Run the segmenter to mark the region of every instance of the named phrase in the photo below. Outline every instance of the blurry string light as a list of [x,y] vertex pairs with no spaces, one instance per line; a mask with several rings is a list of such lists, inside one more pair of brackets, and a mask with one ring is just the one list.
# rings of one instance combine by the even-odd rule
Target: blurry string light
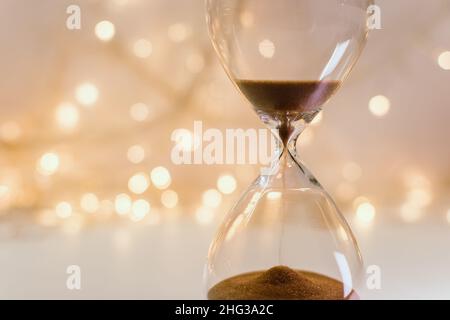
[[145,157],[145,150],[142,146],[138,145],[134,145],[130,147],[127,152],[127,158],[131,163],[138,164],[144,161]]
[[96,24],[95,29],[95,33],[97,37],[98,38],[102,41],[106,42],[112,40],[115,34],[115,27],[113,23],[109,21],[105,20]]
[[99,202],[99,212],[104,216],[108,216],[113,214],[115,209],[115,205],[114,202],[108,199],[104,199]]
[[217,182],[217,186],[218,190],[224,194],[229,194],[233,193],[236,189],[237,185],[236,179],[233,176],[229,175],[223,175],[221,176],[220,176]]
[[271,40],[267,39],[266,39],[262,41],[261,41],[258,46],[259,52],[263,58],[272,59],[275,54],[275,45]]
[[450,70],[450,51],[445,51],[440,54],[438,58],[438,63],[440,67],[444,70]]
[[417,221],[421,218],[422,214],[422,212],[421,208],[417,206],[412,203],[406,202],[401,206],[400,211],[401,218],[406,222],[408,223],[412,223]]
[[80,85],[76,88],[75,95],[76,98],[79,103],[85,106],[91,106],[97,102],[99,94],[97,87],[93,84],[89,82],[87,82]]
[[160,166],[155,168],[151,171],[151,180],[155,187],[159,189],[166,189],[170,186],[172,179],[171,181],[171,176],[169,171],[164,167]]
[[84,223],[84,219],[81,215],[77,214],[78,215],[73,215],[71,218],[64,222],[62,226],[62,230],[67,234],[71,235],[75,235],[79,233],[82,228]]
[[168,36],[171,41],[178,43],[182,42],[186,40],[190,34],[190,30],[189,27],[182,23],[175,23],[168,28]]
[[[11,202],[11,196],[12,196],[10,187],[6,185],[0,185],[0,208],[1,210],[6,209],[10,206]],[[0,214],[1,216],[1,212]]]
[[85,211],[88,213],[94,213],[98,211],[100,206],[100,203],[98,198],[95,194],[91,193],[87,193],[82,196],[80,202],[80,207]]
[[447,222],[450,224],[450,209],[448,209],[446,215]]
[[365,224],[369,224],[373,222],[374,219],[376,214],[376,210],[374,206],[369,202],[363,202],[358,205],[356,212],[357,217],[359,221]]
[[202,225],[206,225],[211,223],[213,221],[214,217],[214,213],[212,209],[208,207],[202,206],[196,210],[195,217],[197,222]]
[[414,168],[407,168],[404,170],[403,177],[404,183],[406,188],[412,189],[417,188],[428,188],[432,185],[431,184],[429,180],[421,171]]
[[149,40],[145,39],[138,39],[133,45],[133,53],[138,57],[143,59],[147,58],[151,56],[153,52],[153,46],[151,42]]
[[[23,186],[20,175],[16,171],[0,168],[0,177],[1,181],[0,186],[0,209],[5,210],[5,212],[0,211],[0,215],[7,211],[4,209],[9,209],[16,204],[20,207],[23,203],[23,198],[24,193]],[[28,193],[24,195],[29,195]]]
[[150,181],[146,173],[137,173],[130,178],[128,182],[128,187],[130,191],[136,194],[143,194],[148,188],[150,184]]
[[62,219],[66,219],[72,216],[72,209],[73,211],[71,204],[67,202],[61,202],[56,205],[55,210],[57,216]]
[[426,190],[415,189],[408,192],[407,199],[403,204],[400,209],[400,213],[401,217],[404,221],[408,223],[412,223],[418,221],[422,217],[423,213],[423,208],[431,203],[431,193]]
[[143,122],[147,120],[148,120],[150,114],[150,110],[149,106],[144,103],[136,103],[130,107],[130,115],[132,119],[138,122]]
[[131,198],[126,194],[120,194],[116,196],[114,204],[115,210],[118,215],[126,215],[131,212],[132,203]]
[[427,188],[415,188],[408,191],[407,198],[407,202],[417,207],[422,208],[427,206],[431,204],[432,200],[432,195],[431,191]]
[[58,170],[60,166],[60,159],[59,155],[53,152],[48,152],[41,156],[37,164],[37,171],[41,174],[47,176],[49,176],[55,174]]
[[10,191],[9,187],[4,185],[0,185],[0,200],[2,200],[8,195]]
[[222,201],[222,196],[220,192],[215,189],[209,189],[203,193],[202,200],[203,205],[207,207],[214,208],[215,208],[219,207]]
[[162,203],[164,207],[171,209],[176,207],[178,203],[178,195],[175,191],[171,190],[167,190],[163,192],[161,196],[161,203]]
[[151,208],[150,203],[145,200],[141,199],[133,202],[131,210],[131,219],[136,222],[143,220],[150,212]]
[[423,213],[423,209],[427,206],[431,204],[433,197],[430,180],[419,171],[415,169],[409,169],[405,170],[405,174],[404,178],[407,189],[406,194],[406,198],[405,202],[401,205],[400,210],[400,215],[403,220],[408,223],[416,222],[422,217]]
[[55,116],[58,126],[64,131],[71,131],[77,127],[79,120],[79,112],[77,108],[72,104],[68,103],[62,103],[57,107]]
[[391,105],[390,100],[386,97],[382,95],[378,95],[371,98],[369,104],[369,109],[371,113],[375,116],[380,118],[386,116],[388,113],[390,109]]

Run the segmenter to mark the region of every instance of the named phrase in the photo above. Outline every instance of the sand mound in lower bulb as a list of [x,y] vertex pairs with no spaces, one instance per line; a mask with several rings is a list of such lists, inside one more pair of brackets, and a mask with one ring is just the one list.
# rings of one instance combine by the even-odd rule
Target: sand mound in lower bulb
[[225,280],[217,284],[208,291],[208,298],[212,300],[337,300],[348,299],[344,295],[343,285],[340,281],[315,273],[290,269],[285,266],[278,266],[265,271],[261,271],[242,274]]

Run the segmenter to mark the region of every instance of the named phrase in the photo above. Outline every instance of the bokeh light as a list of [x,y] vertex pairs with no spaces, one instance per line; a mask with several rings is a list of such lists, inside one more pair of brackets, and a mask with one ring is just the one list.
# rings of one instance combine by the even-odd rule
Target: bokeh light
[[71,204],[67,202],[61,202],[56,205],[55,210],[56,214],[59,218],[66,219],[72,216],[73,209]]
[[87,82],[78,86],[76,90],[75,95],[76,98],[79,103],[85,106],[91,106],[97,102],[99,95],[99,93],[97,87],[93,84],[89,82]]
[[[78,3],[81,9],[81,29],[69,31],[66,26],[65,4],[45,6],[46,17],[42,18],[37,0],[24,7],[21,1],[9,1],[0,24],[4,34],[2,68],[0,138],[0,240],[18,249],[16,257],[26,257],[25,252],[57,242],[68,257],[78,248],[77,242],[106,249],[107,261],[128,261],[146,262],[138,271],[158,272],[165,269],[166,259],[153,259],[159,251],[174,257],[177,243],[191,237],[191,244],[205,247],[212,239],[214,229],[223,221],[230,221],[228,239],[237,242],[249,217],[263,206],[269,214],[256,219],[257,226],[277,224],[271,211],[281,209],[290,196],[282,192],[283,186],[297,188],[304,184],[294,175],[304,169],[294,165],[288,180],[276,182],[251,194],[237,209],[231,222],[227,213],[250,186],[266,163],[249,163],[254,154],[266,160],[271,150],[265,150],[262,142],[235,136],[234,146],[227,136],[227,129],[257,130],[278,127],[281,114],[256,113],[222,71],[221,62],[229,63],[236,80],[287,81],[342,80],[343,68],[353,61],[353,42],[330,43],[326,58],[314,50],[336,40],[327,30],[316,29],[314,42],[295,41],[286,28],[314,26],[315,16],[321,14],[318,4],[309,18],[289,21],[279,12],[267,11],[258,3],[254,6],[238,0],[239,12],[230,12],[238,41],[248,36],[248,41],[238,44],[228,37],[227,21],[213,18],[208,26],[204,22],[204,3],[130,0],[83,0]],[[417,257],[395,261],[397,271],[414,260],[442,265],[445,249],[445,233],[450,231],[450,175],[447,120],[450,111],[446,77],[450,76],[450,50],[447,31],[450,14],[443,1],[423,2],[414,0],[406,7],[383,1],[384,25],[390,32],[375,32],[369,48],[339,92],[322,108],[298,139],[298,156],[319,180],[356,230],[364,257],[371,263],[385,243],[377,240],[388,232],[392,253],[405,242],[431,249],[417,251]],[[208,152],[225,158],[233,152],[236,160],[242,153],[246,163],[205,164]],[[406,16],[420,8],[427,13],[408,27],[395,28],[395,17]],[[22,290],[19,276],[13,281],[17,288],[11,294],[27,296],[40,289]],[[217,57],[209,40],[207,27],[218,36],[215,47],[221,51],[221,57]],[[345,226],[334,228],[338,240],[351,241]],[[87,254],[71,264],[90,265],[83,260],[102,257]],[[145,257],[133,257],[145,251],[145,244],[156,244]],[[123,242],[115,247],[114,236],[120,228]],[[388,294],[401,296],[394,289],[409,291],[399,284]],[[174,151],[190,164],[178,164]],[[292,112],[296,127],[305,124]],[[64,233],[80,235],[78,240],[65,238]],[[107,291],[108,296],[124,296],[123,292]],[[223,133],[217,141],[209,128]],[[187,282],[179,287],[196,294]],[[122,268],[112,268],[110,274],[123,272]],[[360,292],[375,297],[382,292]],[[268,236],[260,244],[271,244]],[[348,5],[349,14],[358,9]],[[51,294],[62,296],[50,286]],[[203,124],[201,131],[196,123],[199,119]],[[138,283],[131,278],[125,285]],[[41,287],[42,295],[50,295]]]
[[367,224],[372,223],[374,219],[376,214],[376,210],[374,206],[369,202],[364,202],[360,204],[359,204],[356,211],[356,215],[358,220],[363,223]]
[[148,105],[144,103],[136,103],[130,107],[130,115],[132,119],[138,122],[143,122],[147,120],[148,120],[150,113],[150,109]]
[[150,184],[149,176],[145,173],[141,172],[134,175],[129,179],[128,183],[128,187],[130,191],[136,194],[143,194],[148,188]]
[[131,210],[131,219],[136,222],[143,220],[150,212],[151,208],[150,204],[147,200],[140,199],[133,202]]
[[197,222],[202,225],[207,225],[211,223],[213,221],[214,217],[214,212],[211,208],[203,206],[201,207],[200,207],[196,210],[195,217]]
[[80,202],[80,206],[85,212],[90,213],[94,213],[98,211],[100,206],[100,203],[98,198],[95,194],[91,193],[85,193],[81,198]]
[[172,25],[171,25],[168,30],[168,38],[174,42],[178,43],[182,42],[186,40],[190,33],[189,29],[185,24],[181,23],[176,23]]
[[171,177],[170,172],[164,167],[160,166],[155,168],[151,171],[151,180],[155,187],[159,189],[167,189],[170,185],[172,180]]
[[84,219],[81,215],[77,214],[74,214],[62,224],[62,230],[65,234],[72,235],[76,235],[82,230],[84,223]]
[[177,206],[179,198],[177,192],[176,192],[172,190],[167,190],[163,192],[161,196],[161,203],[162,203],[164,207],[169,208],[169,209],[174,208]]
[[416,222],[421,218],[423,213],[421,208],[409,202],[406,202],[401,206],[400,211],[400,215],[403,220],[404,221],[408,223],[412,223]]
[[409,191],[408,190],[407,198],[407,202],[411,204],[420,208],[426,207],[427,206],[431,204],[433,197],[432,193],[429,189],[425,188],[414,188]]
[[[11,200],[12,195],[10,186],[5,185],[0,185],[0,209],[6,209],[10,206],[12,198]],[[0,215],[1,217],[2,213],[0,213]]]
[[131,212],[132,203],[131,199],[128,195],[123,193],[116,196],[114,204],[115,210],[118,215],[126,215]]
[[56,113],[55,115],[58,126],[64,131],[71,131],[77,127],[79,120],[79,112],[77,108],[77,107],[70,103],[61,103],[57,108]]
[[143,147],[140,145],[134,145],[130,147],[127,152],[127,158],[131,163],[136,164],[142,163],[144,160],[146,155],[144,147]]
[[97,37],[98,38],[102,41],[106,42],[112,40],[115,34],[115,27],[113,23],[109,21],[105,20],[96,24],[95,29],[95,33]]
[[275,45],[271,40],[267,39],[265,39],[259,43],[259,51],[262,57],[269,59],[273,58],[276,50]]
[[236,189],[237,185],[236,179],[231,175],[224,175],[220,176],[217,182],[217,186],[218,190],[224,194],[229,194],[233,193]]
[[149,40],[145,39],[139,39],[134,43],[133,47],[133,51],[136,56],[143,59],[147,58],[151,56],[153,52],[153,46],[151,42]]
[[450,70],[450,51],[445,51],[440,54],[438,58],[438,63],[440,67],[444,70]]
[[220,192],[215,189],[209,189],[203,193],[202,200],[203,205],[207,207],[214,208],[215,208],[219,207],[222,201],[222,196]]
[[369,104],[369,109],[371,113],[375,116],[380,118],[386,116],[390,110],[391,104],[390,100],[385,96],[381,95],[378,95],[371,98]]
[[55,174],[58,170],[60,166],[60,158],[58,154],[53,152],[49,152],[44,154],[43,154],[38,161],[37,166],[37,170],[40,174],[48,176]]

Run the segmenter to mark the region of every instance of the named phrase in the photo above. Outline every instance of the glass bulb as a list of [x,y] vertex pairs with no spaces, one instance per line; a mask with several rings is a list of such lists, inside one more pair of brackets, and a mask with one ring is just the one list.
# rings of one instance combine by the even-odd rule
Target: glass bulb
[[[339,88],[356,62],[365,44],[368,32],[367,21],[371,0],[207,0],[207,19],[211,40],[226,71],[239,90],[252,104],[259,117],[276,135],[278,146],[271,168],[263,172],[247,190],[225,219],[210,247],[205,273],[205,279],[208,299],[357,299],[363,273],[362,258],[353,234],[331,197],[298,158],[296,144],[300,135]],[[243,22],[242,16],[251,17],[251,24]]]

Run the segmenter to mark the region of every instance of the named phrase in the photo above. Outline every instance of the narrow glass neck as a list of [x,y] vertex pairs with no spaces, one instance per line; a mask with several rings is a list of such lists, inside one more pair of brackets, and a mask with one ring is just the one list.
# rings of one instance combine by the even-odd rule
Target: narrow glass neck
[[295,122],[288,119],[286,119],[280,123],[274,132],[278,142],[277,147],[277,153],[280,158],[290,153],[293,158],[297,158],[297,152],[296,145],[299,138],[302,133],[306,127],[306,123],[303,121],[299,121]]
[[281,123],[277,128],[273,130],[273,133],[277,139],[277,144],[276,157],[272,165],[272,175],[276,176],[281,175],[284,188],[291,188],[312,187],[312,186],[321,188],[320,184],[312,174],[302,163],[298,155],[296,145],[299,138],[307,126],[306,122],[304,120],[295,122]]

